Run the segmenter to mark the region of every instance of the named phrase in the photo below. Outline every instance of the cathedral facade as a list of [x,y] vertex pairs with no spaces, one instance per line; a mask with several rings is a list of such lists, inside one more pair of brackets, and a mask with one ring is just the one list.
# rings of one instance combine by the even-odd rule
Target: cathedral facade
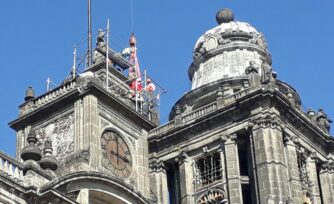
[[[189,78],[192,84],[191,90],[176,102],[169,115],[169,122],[159,125],[158,98],[154,85],[147,89],[150,80],[145,79],[144,83],[136,79],[131,81],[124,73],[134,66],[125,57],[107,47],[103,34],[99,34],[94,55],[94,63],[78,76],[75,72],[59,86],[39,96],[35,96],[33,88],[29,87],[26,93],[25,102],[19,106],[19,117],[9,124],[16,132],[16,159],[0,151],[0,203],[18,203],[22,204],[45,203],[102,203],[123,204],[127,203],[192,204],[232,203],[247,204],[301,203],[328,204],[334,203],[334,139],[329,133],[331,121],[323,110],[302,110],[300,97],[294,88],[277,78],[277,74],[272,68],[272,59],[264,36],[248,23],[236,21],[231,10],[225,9],[218,12],[216,16],[218,26],[207,31],[196,42],[193,52],[193,60],[188,70]],[[129,45],[136,43],[133,38]]]

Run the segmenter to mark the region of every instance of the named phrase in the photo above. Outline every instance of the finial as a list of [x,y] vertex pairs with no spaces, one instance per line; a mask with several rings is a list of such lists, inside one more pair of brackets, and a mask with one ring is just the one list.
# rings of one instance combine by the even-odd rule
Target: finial
[[33,86],[29,86],[26,91],[26,95],[24,99],[26,101],[30,100],[35,98],[35,93],[33,88],[31,87]]
[[217,12],[216,16],[216,20],[219,25],[223,23],[227,23],[233,21],[234,19],[234,15],[232,11],[233,10],[231,10],[227,8],[226,8],[224,9],[223,9]]
[[46,170],[50,170],[54,171],[58,168],[58,164],[56,158],[55,159],[52,155],[53,148],[52,147],[52,141],[49,139],[48,138],[45,142],[44,147],[44,152],[45,156],[41,159],[39,163],[40,163],[41,168],[45,169]]
[[35,144],[37,141],[37,139],[34,132],[30,130],[27,140],[29,144],[29,145],[22,149],[21,157],[24,161],[29,160],[39,161],[41,158],[41,153],[39,149],[35,146]]

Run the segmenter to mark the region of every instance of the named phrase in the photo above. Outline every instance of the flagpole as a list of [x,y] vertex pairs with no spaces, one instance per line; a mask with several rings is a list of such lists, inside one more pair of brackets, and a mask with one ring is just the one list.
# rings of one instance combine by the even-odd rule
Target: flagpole
[[92,33],[91,16],[91,0],[88,0],[88,45],[87,58],[87,62],[89,68],[92,64]]
[[109,86],[109,56],[108,58],[109,50],[109,29],[110,31],[109,22],[109,17],[107,21],[106,36],[106,88],[108,92]]

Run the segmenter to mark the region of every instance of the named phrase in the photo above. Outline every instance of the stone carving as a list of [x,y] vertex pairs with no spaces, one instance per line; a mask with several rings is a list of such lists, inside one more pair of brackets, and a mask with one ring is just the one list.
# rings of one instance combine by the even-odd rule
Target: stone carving
[[88,164],[90,154],[90,150],[89,146],[88,146],[83,149],[75,152],[68,156],[65,161],[65,164],[68,164],[74,162],[87,162]]
[[307,115],[311,120],[312,121],[316,121],[316,116],[315,111],[310,108],[309,107],[307,111]]
[[[105,34],[103,31],[99,30],[97,39],[96,44],[96,46],[102,47],[105,46],[104,38]],[[103,61],[105,57],[101,53],[96,50],[94,50],[93,55],[93,59],[94,63],[98,63]]]
[[263,84],[267,84],[271,82],[274,82],[274,79],[272,69],[270,65],[269,64],[266,59],[262,58],[261,71],[261,83]]
[[285,144],[289,143],[293,142],[291,143],[298,144],[299,142],[299,140],[297,136],[288,134],[289,133],[284,132],[284,133],[283,137],[284,141]]
[[59,162],[60,166],[64,163],[64,159],[73,152],[74,148],[74,118],[73,113],[69,115],[65,116],[54,121],[44,126],[36,128],[35,132],[38,140],[37,144],[36,144],[39,149],[42,150],[45,148],[45,142],[50,139],[52,142],[53,155],[57,160]]
[[224,190],[219,188],[213,188],[215,189],[210,189],[206,192],[198,199],[197,204],[204,204],[219,203],[221,204],[228,203],[227,199],[226,198],[226,194]]
[[195,59],[200,57],[205,54],[206,50],[205,46],[204,45],[204,41],[203,41],[199,43],[197,47],[194,51],[193,58]]
[[317,114],[317,122],[320,128],[327,134],[329,134],[330,128],[330,123],[332,123],[332,120],[329,119],[327,115],[327,114],[324,113],[323,109],[319,109],[318,113]]
[[165,171],[165,167],[166,169],[164,162],[160,160],[154,160],[154,161],[150,163],[149,168],[150,168],[150,172],[154,172]]
[[248,68],[247,66],[245,70],[246,75],[248,75],[250,84],[252,86],[258,86],[259,84],[260,79],[258,71],[258,66],[257,68],[254,61],[251,61],[250,60]]
[[284,125],[280,118],[275,115],[269,115],[250,121],[255,125],[257,125],[265,128],[266,127],[270,127],[274,128],[275,127],[280,127],[284,126]]
[[256,38],[256,44],[260,46],[261,47],[266,50],[268,46],[263,34],[261,33],[260,32]]

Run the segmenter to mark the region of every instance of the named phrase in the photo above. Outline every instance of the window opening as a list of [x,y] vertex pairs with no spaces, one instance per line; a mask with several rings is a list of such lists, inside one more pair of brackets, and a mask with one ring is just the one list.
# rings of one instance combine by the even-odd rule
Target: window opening
[[211,154],[202,158],[196,160],[195,164],[195,168],[196,174],[195,173],[196,179],[196,184],[195,182],[196,187],[199,187],[207,185],[214,182],[215,181],[222,179],[222,174],[221,161],[220,154],[218,151],[217,153]]

